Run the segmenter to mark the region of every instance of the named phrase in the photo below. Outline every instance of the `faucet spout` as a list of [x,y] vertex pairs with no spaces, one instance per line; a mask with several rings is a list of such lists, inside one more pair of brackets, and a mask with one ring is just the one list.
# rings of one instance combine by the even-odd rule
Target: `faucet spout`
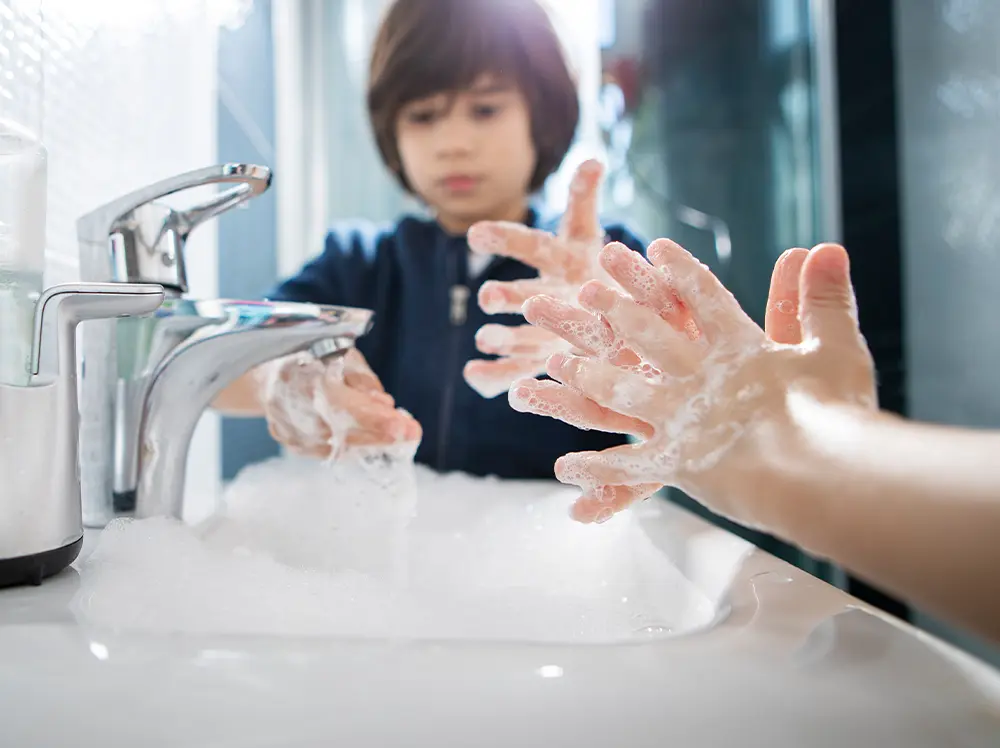
[[198,312],[206,317],[220,312],[212,306],[221,307],[227,318],[223,324],[201,327],[170,352],[152,373],[145,399],[138,441],[139,454],[135,514],[139,517],[161,516],[182,517],[187,456],[194,430],[202,414],[223,389],[248,371],[267,361],[307,349],[324,340],[324,355],[339,355],[353,346],[355,341],[370,329],[374,315],[369,310],[280,302],[204,301],[195,303],[204,308]]

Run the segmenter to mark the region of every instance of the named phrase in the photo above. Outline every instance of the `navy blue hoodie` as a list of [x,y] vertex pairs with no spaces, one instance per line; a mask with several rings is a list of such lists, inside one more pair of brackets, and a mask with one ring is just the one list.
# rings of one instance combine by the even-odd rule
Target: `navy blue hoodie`
[[[485,315],[476,302],[479,287],[487,280],[506,281],[536,277],[537,271],[513,259],[496,257],[479,276],[470,279],[467,266],[469,248],[464,236],[449,236],[435,221],[406,217],[387,230],[348,224],[329,231],[323,253],[271,293],[268,299],[360,307],[375,311],[373,330],[358,342],[358,348],[399,406],[411,413],[422,426],[424,436],[415,460],[442,472],[453,471],[520,479],[552,478],[555,459],[571,451],[598,450],[625,443],[625,437],[578,429],[549,418],[514,412],[505,395],[485,400],[462,379],[464,363],[473,358],[492,358],[475,349],[475,332],[485,323],[526,324],[520,315]],[[644,245],[622,226],[605,226],[608,237],[643,253]],[[534,212],[527,223],[553,232],[557,222],[540,222]]]

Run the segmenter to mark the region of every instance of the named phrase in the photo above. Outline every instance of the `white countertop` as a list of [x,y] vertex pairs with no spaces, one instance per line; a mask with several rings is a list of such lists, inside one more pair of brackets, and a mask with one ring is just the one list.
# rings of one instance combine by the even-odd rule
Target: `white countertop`
[[[663,504],[644,508],[643,527],[673,554],[685,575],[726,600],[727,614],[709,630],[669,639],[592,646],[475,642],[347,640],[281,637],[166,635],[90,629],[70,609],[81,578],[74,568],[39,587],[0,591],[0,746],[380,746],[699,746],[1000,746],[1000,676],[995,670],[903,624],[870,611],[858,601],[677,508]],[[85,553],[97,538],[88,534]]]

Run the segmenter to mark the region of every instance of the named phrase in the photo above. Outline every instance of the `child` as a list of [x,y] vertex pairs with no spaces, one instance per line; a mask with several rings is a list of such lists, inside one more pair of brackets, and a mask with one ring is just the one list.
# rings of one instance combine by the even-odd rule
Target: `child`
[[[329,231],[323,253],[271,293],[270,299],[360,307],[375,310],[375,326],[346,359],[328,370],[304,356],[274,362],[236,382],[217,400],[216,407],[233,414],[266,415],[274,437],[296,452],[328,456],[331,440],[357,444],[421,440],[414,459],[438,470],[523,479],[552,478],[555,458],[570,451],[597,450],[625,443],[624,436],[582,431],[558,421],[544,421],[512,410],[504,398],[487,399],[519,375],[542,373],[545,355],[555,349],[517,314],[522,298],[545,288],[573,292],[596,271],[596,252],[608,238],[642,252],[644,245],[621,226],[600,227],[595,208],[600,169],[593,163],[581,166],[558,237],[546,232],[556,227],[530,207],[529,198],[561,164],[575,134],[579,113],[576,85],[549,17],[536,0],[395,0],[384,17],[371,56],[367,107],[381,157],[402,186],[429,207],[433,220],[407,216],[385,231],[345,224]],[[330,423],[311,406],[318,387],[329,405],[350,417],[346,434],[332,434]],[[476,228],[478,253],[471,253],[466,233]],[[478,348],[490,358],[465,365],[477,355],[477,330],[492,321],[478,336]],[[476,297],[494,317],[475,305]]]

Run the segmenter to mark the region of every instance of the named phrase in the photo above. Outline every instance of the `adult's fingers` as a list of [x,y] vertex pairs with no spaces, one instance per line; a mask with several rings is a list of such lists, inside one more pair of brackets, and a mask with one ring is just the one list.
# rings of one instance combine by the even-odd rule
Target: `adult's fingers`
[[556,354],[548,360],[546,371],[552,378],[577,391],[604,408],[641,420],[652,420],[662,418],[659,406],[661,401],[656,385],[649,377],[638,371],[618,367],[604,360],[561,354]]
[[655,267],[638,253],[619,243],[611,243],[605,247],[599,256],[602,266],[614,280],[626,290],[636,302],[651,309],[678,331],[686,331],[692,322],[691,312],[681,299],[677,290],[671,286],[668,275]]
[[651,262],[667,274],[669,282],[678,292],[682,300],[692,312],[696,326],[712,342],[739,343],[754,342],[763,337],[759,327],[745,314],[735,298],[709,269],[681,246],[667,239],[659,239],[651,244],[647,253]]
[[849,260],[845,248],[834,244],[822,244],[811,250],[803,264],[801,279],[801,317],[804,334],[825,343],[853,345],[862,345],[853,286],[851,282]]
[[803,264],[809,251],[801,248],[793,248],[783,253],[776,263],[772,273],[765,317],[765,335],[773,342],[785,344],[797,344],[802,342],[802,332],[799,319],[800,277]]
[[705,347],[693,342],[687,335],[676,330],[653,310],[637,303],[629,297],[597,281],[591,281],[582,288],[578,297],[580,305],[586,310],[598,315],[609,324],[617,341],[635,352],[642,359],[662,371],[675,376],[685,376],[691,373],[705,355]]
[[533,297],[526,302],[522,310],[527,321],[533,325],[557,335],[575,348],[589,354],[604,357],[622,365],[631,365],[639,362],[635,355],[622,357],[623,352],[628,354],[607,321],[598,316],[564,301],[548,296],[542,295]]
[[629,417],[600,405],[579,392],[557,382],[531,379],[515,381],[509,392],[508,400],[514,410],[557,419],[577,428],[629,435],[645,439],[652,436],[653,430],[649,424],[641,420]]
[[669,485],[675,477],[676,467],[662,452],[662,446],[654,440],[638,445],[624,445],[597,452],[581,452],[568,454],[556,460],[555,473],[558,480],[588,490],[607,485],[629,485],[652,484]]
[[600,486],[585,492],[571,507],[570,514],[573,519],[584,524],[606,522],[616,514],[653,495],[663,487],[659,483],[630,486]]

